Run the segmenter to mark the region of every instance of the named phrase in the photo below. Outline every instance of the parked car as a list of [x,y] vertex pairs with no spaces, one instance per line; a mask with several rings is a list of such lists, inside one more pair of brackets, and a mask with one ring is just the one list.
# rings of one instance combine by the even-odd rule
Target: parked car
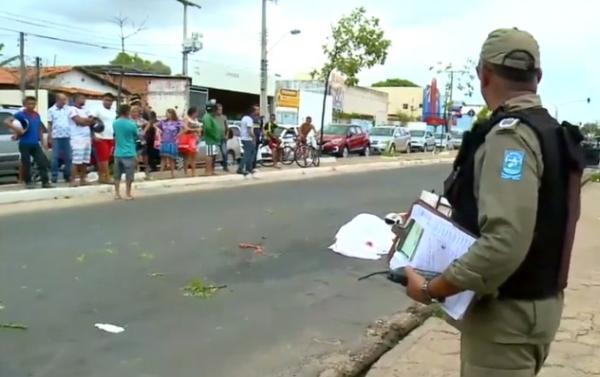
[[359,153],[364,156],[368,156],[370,153],[370,143],[368,134],[359,126],[353,125],[346,125],[335,124],[326,126],[323,133],[323,153],[333,154],[342,157],[348,157],[350,153]]
[[442,134],[438,133],[434,135],[436,146],[437,149],[444,150],[451,150],[453,149],[453,145],[451,140],[452,138],[450,133],[444,133]]
[[433,151],[436,147],[436,142],[433,134],[431,131],[423,130],[410,130],[411,142],[411,151]]
[[455,149],[460,149],[460,148],[462,144],[463,135],[463,131],[454,130],[450,132],[451,136],[451,140],[452,148]]
[[[227,153],[228,165],[233,166],[239,162],[243,154],[242,143],[241,145],[240,135],[241,131],[239,126],[234,124],[229,123],[229,138],[227,142]],[[203,163],[206,156],[206,143],[200,143],[198,149],[196,160],[197,162],[201,162]],[[222,161],[222,157],[220,153],[218,153],[215,160],[217,163]]]
[[392,154],[398,151],[406,152],[406,153],[410,152],[410,134],[408,130],[402,127],[396,126],[378,126],[371,129],[369,135],[371,150],[376,153],[383,153],[389,144],[390,146],[390,151]]
[[283,145],[289,145],[294,147],[299,133],[297,126],[286,126],[280,125],[275,132],[280,139]]
[[17,182],[19,174],[20,160],[20,154],[18,148],[18,143],[12,139],[13,133],[4,123],[7,118],[12,117],[15,113],[19,111],[20,107],[16,106],[1,105],[0,108],[0,183],[12,183]]

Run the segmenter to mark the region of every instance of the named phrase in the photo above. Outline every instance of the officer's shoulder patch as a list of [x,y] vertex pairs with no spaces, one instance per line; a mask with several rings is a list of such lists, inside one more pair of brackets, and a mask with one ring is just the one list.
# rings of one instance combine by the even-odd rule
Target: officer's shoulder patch
[[501,177],[503,180],[518,181],[522,179],[524,165],[525,155],[525,151],[516,149],[506,149],[504,152],[504,157],[501,170]]
[[498,123],[499,128],[504,129],[509,128],[513,128],[519,123],[519,119],[515,118],[505,118]]

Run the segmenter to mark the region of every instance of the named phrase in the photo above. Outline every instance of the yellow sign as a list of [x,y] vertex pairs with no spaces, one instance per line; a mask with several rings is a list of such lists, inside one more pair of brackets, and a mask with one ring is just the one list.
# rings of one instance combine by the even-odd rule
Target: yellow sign
[[277,100],[277,106],[280,107],[295,108],[299,108],[300,100],[300,94],[298,90],[280,89],[278,93]]

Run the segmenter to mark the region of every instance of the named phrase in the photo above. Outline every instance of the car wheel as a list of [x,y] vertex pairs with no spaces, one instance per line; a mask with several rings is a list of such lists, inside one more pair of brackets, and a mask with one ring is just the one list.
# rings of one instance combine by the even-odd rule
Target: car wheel
[[361,153],[362,156],[369,157],[370,155],[370,147],[368,144]]
[[340,157],[344,158],[348,158],[350,154],[349,148],[346,146],[344,146],[341,153]]
[[411,143],[407,143],[407,147],[406,148],[405,153],[411,153],[412,148],[410,144]]

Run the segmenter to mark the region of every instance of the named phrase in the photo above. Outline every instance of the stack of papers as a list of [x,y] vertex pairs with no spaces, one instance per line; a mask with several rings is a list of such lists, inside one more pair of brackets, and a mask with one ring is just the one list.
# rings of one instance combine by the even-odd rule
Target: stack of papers
[[[408,232],[405,238],[400,242],[394,255],[390,261],[390,270],[408,265],[419,269],[441,273],[455,260],[464,255],[475,241],[474,237],[463,231],[455,225],[444,215],[431,208],[426,204],[417,202],[413,205],[407,225]],[[446,299],[443,307],[447,314],[456,320],[460,320],[463,316],[474,296],[474,292],[466,291]]]

